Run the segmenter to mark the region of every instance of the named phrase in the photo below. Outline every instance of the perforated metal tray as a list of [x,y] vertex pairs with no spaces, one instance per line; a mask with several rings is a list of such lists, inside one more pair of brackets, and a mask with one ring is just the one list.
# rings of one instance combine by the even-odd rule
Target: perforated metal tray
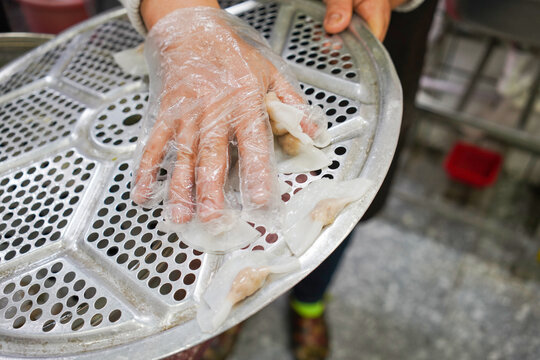
[[[5,357],[150,359],[163,357],[189,347],[211,336],[200,332],[194,318],[196,303],[221,257],[192,250],[177,235],[160,232],[156,226],[161,217],[161,209],[147,209],[134,205],[129,199],[132,157],[140,131],[138,127],[148,101],[146,80],[123,73],[111,57],[112,53],[135,46],[143,40],[128,22],[122,9],[93,19],[73,28],[0,71],[0,290],[0,354]],[[319,178],[346,179],[361,176],[373,180],[376,185],[363,200],[349,207],[321,235],[312,248],[301,257],[302,270],[268,282],[264,288],[237,307],[220,331],[250,316],[298,282],[325,259],[351,230],[370,204],[388,169],[398,138],[402,103],[400,87],[389,57],[357,17],[349,30],[338,36],[327,36],[322,29],[323,7],[315,3],[300,1],[272,2],[229,2],[225,5],[264,34],[275,50],[286,58],[301,82],[306,97],[326,112],[329,128],[341,134],[326,150],[334,162],[327,168],[303,174],[290,174],[280,176],[293,189],[281,197],[286,201],[308,183]],[[267,251],[282,242],[279,232],[260,224],[253,224],[261,234],[261,238],[244,251]]]

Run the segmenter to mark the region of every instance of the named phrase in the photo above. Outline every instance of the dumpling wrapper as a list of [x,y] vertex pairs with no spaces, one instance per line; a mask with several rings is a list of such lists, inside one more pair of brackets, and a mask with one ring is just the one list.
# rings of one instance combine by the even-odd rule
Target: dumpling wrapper
[[123,71],[132,75],[141,76],[148,75],[149,71],[147,65],[144,55],[144,44],[141,44],[136,47],[124,50],[113,54],[113,58]]
[[194,219],[187,223],[182,224],[174,223],[165,216],[165,219],[159,223],[158,227],[161,231],[168,232],[174,232],[180,234],[182,241],[194,249],[203,252],[217,254],[223,254],[246,246],[250,244],[260,237],[260,233],[246,222],[238,212],[234,211],[227,211],[220,218],[204,223],[197,219]]
[[321,169],[329,166],[333,161],[321,150],[312,145],[300,144],[301,149],[297,155],[291,156],[287,154],[275,143],[274,149],[277,165],[278,173],[293,173],[306,172]]
[[[270,120],[274,122],[274,127],[285,130],[284,132],[288,132],[303,143],[308,144],[313,144],[314,142],[309,135],[304,133],[301,127],[301,122],[306,115],[304,111],[294,106],[282,103],[274,92],[270,92],[265,97],[265,101],[266,107]],[[281,135],[283,132],[280,131]]]
[[[313,171],[328,166],[332,161],[324,152],[317,148],[327,146],[330,142],[330,137],[327,130],[321,114],[316,111],[312,114],[294,106],[282,103],[275,93],[271,92],[266,95],[265,100],[266,108],[274,128],[278,128],[280,134],[288,133],[298,140],[298,144],[297,155],[292,156],[287,154],[281,149],[279,145],[275,144],[275,148],[276,160],[279,172],[283,173]],[[307,116],[321,117],[321,119],[312,119],[318,125],[320,130],[314,140],[304,132],[301,126],[301,121]]]
[[299,192],[287,202],[283,236],[289,248],[294,255],[299,256],[303,254],[313,243],[316,239],[324,226],[331,224],[342,209],[350,203],[362,198],[372,185],[372,181],[362,178],[346,181],[341,181],[326,179],[325,178],[313,182]]
[[270,274],[282,274],[300,269],[300,264],[297,258],[289,256],[278,257],[263,251],[250,251],[234,257],[226,261],[217,271],[203,295],[197,311],[197,320],[203,332],[213,332],[223,324],[234,305],[257,291],[263,286],[266,279]]

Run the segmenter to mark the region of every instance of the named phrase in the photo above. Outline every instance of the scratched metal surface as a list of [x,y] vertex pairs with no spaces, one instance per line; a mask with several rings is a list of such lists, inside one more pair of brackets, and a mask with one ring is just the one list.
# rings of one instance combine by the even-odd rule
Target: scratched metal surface
[[[159,358],[189,347],[211,336],[200,332],[194,319],[195,309],[201,293],[220,260],[220,256],[201,253],[187,246],[179,236],[162,232],[156,227],[161,218],[161,208],[147,209],[135,205],[129,199],[132,159],[148,99],[147,79],[124,74],[110,56],[115,52],[135,46],[143,40],[130,25],[123,10],[117,10],[82,23],[9,65],[0,71],[0,285],[0,355],[8,357],[73,358]],[[275,50],[286,59],[299,79],[306,98],[325,111],[334,141],[325,150],[333,162],[328,168],[301,174],[280,174],[280,180],[290,185],[290,191],[281,195],[285,202],[310,182],[320,178],[347,179],[361,176],[373,180],[376,185],[364,198],[346,209],[301,258],[302,269],[295,273],[273,279],[260,291],[236,307],[221,331],[245,319],[297,283],[335,249],[366,210],[386,174],[398,138],[401,112],[401,91],[392,65],[386,53],[358,19],[341,35],[327,36],[322,29],[323,8],[318,4],[301,1],[274,2],[228,1],[224,6],[259,30]],[[262,236],[244,251],[270,250],[283,242],[280,232],[262,224],[253,224]]]

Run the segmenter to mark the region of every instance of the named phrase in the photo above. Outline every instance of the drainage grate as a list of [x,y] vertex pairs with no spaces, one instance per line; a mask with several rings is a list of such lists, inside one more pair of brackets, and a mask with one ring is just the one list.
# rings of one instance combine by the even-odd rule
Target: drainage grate
[[80,115],[86,109],[83,105],[53,89],[45,88],[17,98],[5,104],[0,106],[0,163],[10,159],[14,159],[33,150],[37,150],[47,144],[70,136]]
[[48,51],[37,59],[29,63],[25,68],[20,70],[8,77],[5,81],[0,84],[0,95],[4,95],[21,87],[43,78],[48,75],[52,68],[58,61],[60,57],[71,41],[66,42],[61,44]]
[[62,236],[78,205],[83,192],[88,185],[96,168],[96,163],[85,158],[74,150],[69,150],[62,153],[20,170],[14,172],[0,180],[0,216],[2,220],[0,224],[0,264],[8,262],[20,255],[28,253],[49,243],[58,241]]
[[148,92],[127,95],[108,106],[98,114],[91,130],[91,135],[93,140],[102,146],[112,148],[128,146],[136,143],[141,130],[140,126],[140,122],[145,114],[148,97]]
[[260,5],[255,8],[248,11],[242,13],[237,16],[247,22],[258,31],[268,40],[271,36],[272,32],[279,9],[279,5],[276,3],[268,3],[270,4]]
[[49,334],[81,332],[118,324],[133,317],[110,293],[86,276],[80,273],[78,269],[65,259],[60,259],[44,266],[3,282],[0,286],[0,328],[15,334],[19,332]]
[[126,162],[118,165],[107,187],[100,206],[92,220],[92,224],[85,237],[87,243],[106,261],[113,264],[122,272],[126,273],[134,280],[143,284],[145,288],[164,301],[169,304],[177,304],[190,296],[194,289],[197,277],[203,264],[203,253],[197,251],[190,248],[180,240],[176,234],[167,234],[156,229],[158,222],[161,218],[162,208],[145,209],[133,203],[130,199],[131,164]]
[[317,21],[302,13],[297,13],[291,26],[290,32],[282,55],[286,60],[336,76],[346,79],[358,81],[358,74],[351,55],[345,46],[342,39],[339,35],[332,35],[326,34],[321,21]]
[[121,87],[126,84],[140,79],[141,78],[123,72],[113,59],[112,55],[117,52],[134,47],[145,41],[127,21],[119,20],[115,20],[103,24],[94,30],[82,48],[75,55],[67,66],[63,73],[64,79],[98,96]]

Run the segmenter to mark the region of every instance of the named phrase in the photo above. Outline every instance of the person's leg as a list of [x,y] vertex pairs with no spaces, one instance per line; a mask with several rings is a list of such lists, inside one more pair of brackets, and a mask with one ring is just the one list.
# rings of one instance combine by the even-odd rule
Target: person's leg
[[328,286],[344,252],[352,236],[348,236],[332,254],[327,259],[302,281],[294,287],[292,293],[295,300],[307,303],[314,303],[322,299],[325,291]]
[[[401,132],[395,156],[385,179],[373,202],[362,218],[361,222],[366,221],[376,215],[383,207],[386,202],[398,164],[399,158],[407,131],[413,120],[415,113],[414,102],[422,69],[428,33],[433,15],[437,5],[437,0],[426,0],[424,4],[414,11],[409,13],[393,13],[391,24],[384,44],[392,59],[402,85],[404,96],[404,105]],[[323,359],[328,351],[328,342],[323,315],[324,309],[323,297],[339,265],[341,259],[354,234],[354,230],[337,249],[317,268],[303,280],[293,288],[291,299],[291,319],[294,355],[298,359]]]
[[[404,95],[404,102],[402,126],[400,137],[394,158],[386,177],[374,200],[360,222],[367,221],[378,213],[383,207],[386,202],[397,167],[401,151],[407,131],[413,120],[415,112],[414,101],[423,64],[423,60],[426,49],[427,36],[437,1],[433,0],[427,0],[418,9],[410,13],[393,13],[391,23],[384,45],[389,52],[401,81]],[[353,235],[354,229],[338,248],[317,268],[293,289],[293,295],[296,299],[307,302],[315,302],[321,300],[327,288],[345,250]]]

